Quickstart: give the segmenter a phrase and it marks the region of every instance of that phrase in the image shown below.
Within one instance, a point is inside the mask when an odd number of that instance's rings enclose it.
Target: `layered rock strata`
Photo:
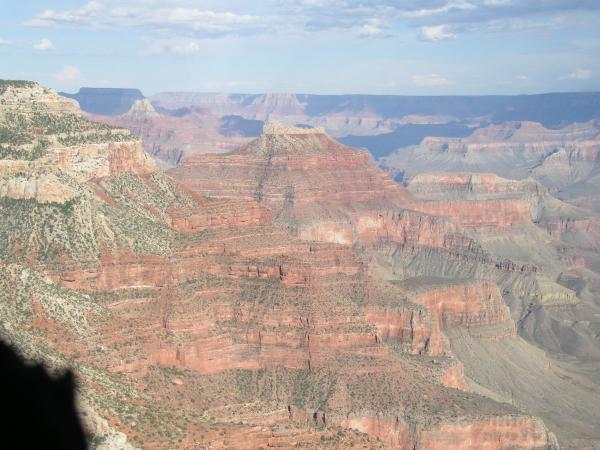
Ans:
[[[34,86],[33,114],[12,131],[27,134],[27,143],[7,142],[4,165],[20,165],[24,173],[3,172],[4,178],[31,178],[40,173],[52,173],[77,194],[68,200],[46,202],[38,196],[18,197],[28,189],[12,189],[13,197],[2,197],[3,242],[0,266],[2,334],[34,359],[43,359],[56,367],[75,366],[86,403],[136,446],[157,447],[297,445],[347,448],[352,445],[433,448],[442,434],[448,443],[469,439],[473,447],[553,448],[554,442],[542,422],[515,408],[467,391],[460,364],[452,355],[443,337],[444,327],[481,328],[505,320],[494,286],[482,284],[415,296],[407,286],[382,280],[359,244],[377,252],[376,244],[392,241],[403,256],[424,248],[449,251],[459,243],[461,252],[478,250],[456,222],[404,209],[411,196],[368,162],[367,154],[343,148],[319,131],[298,131],[273,124],[259,140],[231,155],[233,163],[213,172],[217,181],[230,180],[240,196],[208,189],[208,181],[190,182],[187,188],[157,171],[128,132],[92,124],[71,111],[72,106],[45,108],[44,101],[61,103],[53,93]],[[339,243],[329,235],[321,242],[302,240],[301,229],[323,215],[332,222],[351,225],[353,239]],[[27,101],[30,87],[11,86],[3,94]],[[27,153],[43,136],[49,140],[42,155]],[[38,130],[36,113],[59,128]],[[309,422],[294,415],[295,410],[308,412]],[[280,186],[294,187],[291,196]],[[371,433],[366,437],[351,429]]]

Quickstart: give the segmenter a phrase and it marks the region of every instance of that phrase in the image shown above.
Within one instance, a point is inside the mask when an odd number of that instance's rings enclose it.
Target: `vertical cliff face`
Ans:
[[[554,198],[544,186],[531,178],[523,180],[506,179],[490,173],[450,173],[439,172],[421,174],[413,178],[409,185],[409,190],[427,205],[440,208],[440,202],[463,204],[462,208],[447,208],[444,215],[452,215],[460,222],[473,227],[485,227],[485,221],[488,216],[496,223],[496,228],[505,229],[513,225],[538,223],[562,217],[585,217],[586,212]],[[478,221],[477,214],[478,208],[482,210]],[[467,205],[471,205],[475,211],[469,211]],[[503,216],[507,217],[504,221],[500,220]]]
[[[436,313],[440,321],[444,327],[454,327],[459,326],[471,330],[477,335],[491,337],[516,336],[516,329],[511,317],[509,309],[505,303],[496,284],[484,281],[470,281],[468,282],[456,282],[448,286],[444,284],[436,287],[434,283],[419,288],[414,286],[418,293],[414,297],[414,301],[425,306]]]
[[[467,422],[443,423],[429,430],[424,430],[420,436],[422,448],[441,449],[454,448],[464,450],[484,448],[501,449],[514,447],[519,448],[546,448],[551,447],[558,448],[558,443],[549,435],[542,422],[535,418],[524,418],[505,417],[501,418],[484,419],[473,422]],[[495,444],[491,443],[495,440]]]
[[[427,310],[412,307],[396,308],[378,308],[374,306],[369,306],[366,312],[368,321],[376,326],[378,339],[398,343],[404,352],[414,355],[442,355],[444,350],[442,334],[440,330],[438,317]]]

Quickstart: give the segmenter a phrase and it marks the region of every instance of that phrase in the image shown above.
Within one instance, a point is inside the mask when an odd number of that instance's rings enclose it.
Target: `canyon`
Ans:
[[[294,95],[234,100],[217,97],[159,96],[151,103],[130,92],[123,108],[81,114],[76,103],[34,83],[2,82],[0,93],[0,207],[2,211],[0,250],[0,335],[31,360],[44,362],[55,370],[71,366],[78,377],[80,409],[92,444],[153,448],[257,448],[262,447],[524,449],[599,448],[600,394],[596,367],[600,356],[598,249],[600,225],[596,210],[545,185],[542,176],[503,178],[490,169],[487,173],[417,171],[403,185],[375,164],[368,152],[344,146],[321,128],[291,126],[270,117],[305,114],[312,100]],[[249,104],[247,120],[266,121],[259,136],[226,135],[221,117],[239,113],[231,104]],[[219,112],[186,111],[181,117],[161,111],[187,107],[182,100],[218,104]],[[569,127],[575,139],[594,141],[588,125]],[[592,164],[596,155],[590,150],[573,152],[571,159]],[[539,127],[532,136],[520,130],[535,148]]]

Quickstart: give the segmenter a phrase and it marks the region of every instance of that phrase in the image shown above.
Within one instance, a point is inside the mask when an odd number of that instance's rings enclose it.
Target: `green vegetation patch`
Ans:
[[[0,80],[0,96],[4,93],[8,87],[19,88],[19,89],[26,88],[32,88],[36,86],[35,82],[24,80]]]
[[[239,370],[234,371],[234,385],[244,401],[254,401],[259,400],[266,403],[274,402],[281,404],[292,405],[298,408],[326,411],[330,400],[335,392],[337,381],[337,374],[326,370],[318,370],[312,371],[300,369],[290,369],[282,367],[268,369],[261,369],[257,371]]]
[[[34,147],[31,150],[23,148],[20,148],[2,144],[0,144],[0,159],[19,160],[23,160],[32,161],[40,158],[46,154],[49,144],[47,141],[41,141],[36,143]]]
[[[0,258],[4,259],[15,260],[32,256],[41,262],[47,262],[66,254],[77,260],[84,260],[96,257],[98,253],[95,243],[95,238],[91,227],[82,225],[79,220],[80,215],[76,211],[87,207],[81,198],[75,198],[63,203],[40,203],[33,199],[16,199],[5,197],[0,197]]]

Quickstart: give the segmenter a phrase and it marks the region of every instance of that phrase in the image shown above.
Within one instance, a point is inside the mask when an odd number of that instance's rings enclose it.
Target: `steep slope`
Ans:
[[[0,266],[1,337],[15,343],[29,358],[43,360],[55,369],[72,365],[79,376],[81,401],[95,445],[123,442],[123,431],[135,445],[148,448],[238,447],[363,447],[437,448],[442,443],[460,448],[554,448],[556,441],[541,420],[514,407],[466,391],[460,363],[453,357],[441,330],[456,328],[480,331],[496,323],[503,328],[509,320],[494,285],[473,285],[455,289],[456,300],[436,308],[435,294],[416,295],[410,286],[383,281],[362,253],[334,242],[306,242],[271,224],[273,213],[284,224],[281,212],[261,200],[272,197],[274,205],[282,205],[273,188],[263,188],[258,199],[241,188],[240,195],[217,199],[196,194],[159,172],[129,132],[84,120],[74,105],[34,83],[3,83],[0,106],[3,130],[2,181],[13,188],[1,191],[4,238]],[[355,152],[347,173],[358,178],[354,187],[348,182],[339,194],[318,193],[331,208],[341,201],[340,211],[334,220],[366,212],[368,203],[388,205],[387,195],[400,204],[410,196],[372,166],[364,178],[366,155]],[[447,232],[460,230],[457,224],[414,213],[389,215],[407,225],[394,235],[403,244],[437,248],[450,254]],[[328,137],[314,139],[307,131],[309,145],[325,142],[332,152],[308,161],[316,168],[341,153]],[[57,194],[48,199],[38,180],[48,176]],[[302,208],[292,209],[294,222],[306,219]],[[365,242],[381,242],[357,227],[357,236],[365,235]],[[265,146],[250,147],[257,157]],[[469,305],[472,293],[480,304]],[[313,192],[301,195],[309,203]],[[460,233],[455,242],[468,242]]]
[[[249,200],[253,199],[270,210],[276,224],[302,239],[331,242],[347,245],[376,247],[390,243],[402,247],[402,251],[417,252],[424,248],[435,248],[452,256],[469,258],[475,261],[486,261],[493,266],[497,262],[472,238],[472,234],[461,227],[459,217],[444,217],[444,211],[426,211],[430,205],[413,197],[409,191],[395,182],[371,163],[367,153],[341,145],[326,135],[322,129],[297,128],[271,121],[265,127],[262,136],[243,147],[225,155],[205,155],[187,160],[181,167],[171,170],[170,174],[184,183],[197,194],[214,198],[226,199],[241,196]],[[516,214],[519,220],[531,223],[526,206],[523,202]],[[499,211],[498,219],[511,220],[503,215],[507,211]],[[520,265],[518,270],[528,270]],[[507,266],[518,266],[509,262]]]

